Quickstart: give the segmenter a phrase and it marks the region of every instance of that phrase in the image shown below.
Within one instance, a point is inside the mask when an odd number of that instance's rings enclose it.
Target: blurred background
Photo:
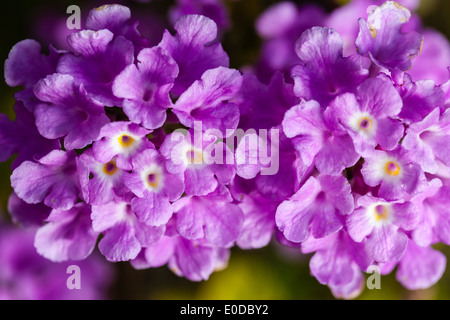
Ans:
[[[283,247],[275,242],[264,249],[243,251],[237,248],[232,249],[228,267],[221,271],[213,273],[208,281],[197,283],[178,277],[165,267],[136,271],[127,263],[108,263],[107,272],[102,272],[110,278],[99,287],[102,293],[96,297],[110,299],[334,299],[327,287],[319,284],[309,273],[309,255],[303,255],[296,249]],[[70,0],[37,1],[15,0],[2,2],[0,6],[0,58],[3,72],[3,64],[12,46],[19,41],[29,38],[38,40],[44,49],[52,42],[57,48],[68,48],[64,40],[68,30],[64,28],[67,17],[66,10],[69,5],[78,5],[84,17],[93,8],[109,2]],[[254,23],[263,11],[278,1],[268,0],[223,0],[229,14],[228,27],[221,36],[224,49],[229,54],[231,68],[242,68],[255,62],[258,58],[262,42],[255,30]],[[153,0],[148,2],[126,1],[113,1],[130,7],[134,18],[140,20],[140,32],[155,44],[159,42],[164,28],[169,28],[168,11],[175,5],[175,1],[163,0]],[[395,273],[381,278],[381,290],[366,290],[356,299],[450,299],[450,273],[448,270],[436,285],[426,290],[410,291],[403,288],[395,279]],[[450,1],[446,0],[422,0],[417,12],[423,20],[424,26],[434,28],[450,39]],[[13,227],[7,212],[7,202],[11,189],[9,181],[11,161],[0,164],[0,215],[4,225]],[[14,93],[20,88],[9,88],[2,78],[0,82],[0,112],[5,113],[13,120]],[[295,1],[299,4],[313,3],[322,7],[325,12],[329,12],[345,4],[345,0],[324,0],[322,1]],[[52,271],[55,277],[60,273],[62,278],[66,279],[65,269],[56,269]],[[47,263],[33,275],[41,276],[51,263]],[[450,249],[440,245],[436,247],[450,257]],[[5,262],[0,260],[0,270]],[[0,277],[0,286],[5,285]]]

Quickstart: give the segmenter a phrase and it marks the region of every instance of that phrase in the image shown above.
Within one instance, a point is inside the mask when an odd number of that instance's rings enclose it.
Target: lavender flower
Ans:
[[[227,264],[229,256],[229,249],[212,246],[204,239],[194,240],[188,240],[179,236],[165,236],[156,244],[148,247],[143,251],[137,259],[132,261],[133,266],[138,269],[153,267],[158,267],[167,264],[172,271],[179,276],[183,276],[192,281],[196,281],[207,280],[213,271],[223,269]]]
[[[299,100],[293,93],[293,85],[286,82],[281,72],[275,72],[267,85],[263,83],[253,74],[244,74],[242,86],[236,98],[240,113],[240,121],[238,127],[245,130],[252,129],[256,130],[263,129],[268,129],[280,125],[284,117],[285,112],[291,107],[298,104]]]
[[[418,33],[414,32],[403,33],[401,27],[409,20],[411,15],[409,10],[394,1],[387,1],[382,5],[377,7],[369,13],[367,21],[361,18],[359,22],[360,31],[356,40],[356,44],[359,54],[363,55],[368,54],[373,62],[379,66],[392,70],[397,68],[403,71],[410,69],[412,64],[411,58],[419,54],[423,39]]]
[[[215,191],[205,196],[198,196],[184,197],[173,204],[176,215],[176,228],[178,233],[186,239],[194,240],[204,238],[212,244],[221,247],[226,247],[232,244],[239,237],[244,218],[242,211],[237,205],[231,203],[232,198],[227,188],[220,184]]]
[[[168,160],[167,169],[173,174],[182,177],[185,183],[185,191],[187,195],[193,195],[197,196],[210,194],[218,187],[219,183],[226,184],[230,183],[233,179],[236,172],[235,166],[228,163],[233,160],[233,155],[225,143],[218,141],[217,137],[191,129],[185,136],[179,132],[175,132],[167,136],[160,149],[161,153]]]
[[[73,77],[69,75],[53,74],[38,82],[35,87],[35,94],[40,100],[48,103],[42,103],[37,105],[34,112],[36,119],[36,126],[41,135],[49,139],[64,137],[64,146],[69,150],[83,148],[97,139],[101,128],[109,122],[102,105],[90,99],[83,85],[76,85]]]
[[[357,87],[357,96],[349,92],[335,98],[331,105],[336,116],[352,138],[355,149],[359,154],[364,155],[370,154],[378,144],[385,150],[393,150],[398,144],[399,140],[403,137],[404,129],[402,123],[395,118],[402,109],[402,100],[389,79],[385,80],[381,78],[370,78]]]
[[[309,100],[316,100],[325,107],[328,102],[338,95],[352,90],[366,78],[368,72],[362,66],[360,61],[355,56],[349,57],[343,57],[343,42],[341,37],[335,30],[328,28],[314,27],[305,31],[297,41],[295,47],[296,52],[302,63],[292,67],[291,74],[294,80],[294,92],[296,96]]]
[[[332,110],[329,108],[324,112],[319,104],[314,99],[307,102],[303,101],[286,112],[283,122],[283,130],[288,138],[293,138],[294,147],[300,152],[300,156],[304,164],[309,164],[314,162],[318,170],[322,173],[336,175],[342,172],[346,167],[350,167],[356,164],[360,157],[355,149],[351,138],[343,128],[339,125],[334,117]],[[341,150],[347,150],[343,154]]]
[[[238,145],[235,154],[237,169],[236,174],[245,179],[251,179],[255,178],[255,185],[258,191],[264,196],[275,201],[281,201],[293,194],[308,171],[308,167],[299,159],[298,152],[290,139],[287,138],[283,133],[280,126],[272,127],[269,132],[265,131],[266,134],[257,135],[256,132],[251,132],[244,135]]]
[[[118,167],[125,170],[132,170],[131,157],[144,150],[150,148],[154,148],[153,144],[145,137],[152,132],[130,122],[117,121],[103,126],[98,137],[98,140],[93,145],[92,150],[95,158],[98,162],[106,164],[113,160],[114,157]]]
[[[121,105],[121,100],[112,93],[112,81],[123,69],[134,61],[134,48],[132,42],[121,36],[114,39],[114,34],[106,28],[98,31],[84,30],[69,36],[68,41],[74,52],[65,54],[60,58],[57,68],[57,72],[70,75],[75,79],[75,83],[83,85],[88,93],[92,95],[97,101],[108,106]]]
[[[188,127],[194,127],[194,121],[201,121],[203,130],[213,129],[220,130],[223,136],[228,136],[230,131],[234,131],[237,127],[239,120],[239,109],[237,105],[231,101],[241,87],[242,81],[242,77],[239,71],[222,67],[206,70],[199,80],[195,81],[187,90],[183,92],[173,107],[173,111],[177,116],[182,124]]]
[[[366,160],[361,171],[365,181],[370,186],[375,187],[380,185],[378,192],[379,196],[389,200],[397,200],[402,198],[407,194],[414,194],[423,175],[423,173],[418,165],[410,160],[405,150],[400,147],[391,152],[375,151],[369,156],[365,158]]]
[[[166,49],[179,66],[180,72],[176,80],[172,90],[175,94],[179,95],[187,89],[194,81],[199,80],[205,71],[219,67],[228,67],[229,63],[229,59],[219,42],[214,42],[217,36],[217,25],[210,19],[206,17],[198,15],[187,15],[182,17],[175,23],[174,27],[177,33],[174,37],[167,31],[164,32],[163,38],[159,46]]]
[[[92,221],[92,227],[96,232],[103,233],[104,237],[99,241],[99,251],[110,261],[127,261],[136,258],[142,248],[157,242],[162,236],[164,232],[164,227],[153,227],[141,222],[133,211],[129,202],[121,199],[117,199],[106,204],[93,206],[91,215]]]
[[[421,121],[416,123],[411,124],[407,131],[405,138],[402,144],[407,150],[411,151],[411,156],[414,161],[420,165],[425,172],[436,173],[439,167],[443,165],[449,167],[450,165],[450,156],[447,151],[450,150],[450,141],[449,137],[450,133],[450,111],[446,110],[444,114],[440,115],[440,108],[436,108]]]
[[[355,212],[349,216],[347,220],[348,233],[353,240],[361,243],[364,239],[365,250],[374,261],[381,262],[397,261],[403,256],[409,239],[403,230],[411,230],[415,228],[419,221],[419,214],[416,206],[409,202],[387,202],[383,199],[378,198],[368,195],[357,198]]]
[[[162,126],[166,119],[166,108],[173,106],[169,96],[169,92],[178,73],[178,66],[168,53],[163,49],[159,47],[145,48],[138,54],[137,58],[138,62],[137,66],[132,64],[127,67],[115,78],[112,89],[115,96],[120,98],[124,98],[123,105],[123,110],[130,120],[138,124],[142,124],[145,128],[152,129],[157,128]],[[145,86],[141,85],[145,82]]]
[[[98,234],[92,229],[92,222],[90,218],[90,206],[83,203],[78,203],[68,210],[54,209],[50,214],[46,220],[47,224],[38,229],[35,239],[35,246],[38,253],[50,260],[56,262],[71,260],[83,260],[91,254],[96,244]]]
[[[173,210],[169,201],[174,201],[180,198],[184,190],[184,185],[182,180],[176,176],[169,173],[164,165],[166,161],[157,150],[147,149],[133,158],[133,172],[124,176],[124,183],[135,196],[131,202],[131,207],[141,221],[151,226],[160,226],[166,224],[172,216]]]
[[[84,201],[90,204],[105,204],[112,201],[116,195],[126,194],[128,190],[126,189],[122,180],[124,171],[116,166],[116,159],[113,159],[105,164],[96,161],[92,153],[92,149],[89,149],[77,158],[77,166],[82,194]]]
[[[283,233],[287,240],[294,242],[303,242],[311,232],[314,238],[322,238],[338,231],[343,227],[342,216],[349,214],[354,210],[353,199],[351,193],[350,186],[343,176],[335,176],[320,175],[318,178],[310,177],[300,189],[289,199],[281,203],[278,207],[275,219],[278,227]]]
[[[131,10],[127,7],[117,4],[113,4],[109,5],[104,5],[95,9],[90,11],[86,21],[86,28],[92,30],[98,31],[106,29],[112,32],[115,37],[123,37],[132,42],[135,48],[137,48],[136,52],[139,52],[139,50],[148,46],[148,40],[142,37],[138,29],[139,21],[134,21],[131,17]]]
[[[443,186],[441,180],[435,178],[426,185],[426,189],[422,190],[419,194],[412,198],[412,202],[418,206],[420,214],[420,222],[416,228],[412,231],[412,237],[417,244],[424,247],[429,246],[438,242],[442,242],[448,245],[450,242],[449,231],[448,233],[450,213],[448,204],[449,200],[449,194],[450,190],[449,186]]]
[[[77,200],[79,191],[79,183],[76,170],[75,159],[75,152],[66,152],[59,150],[55,150],[38,160],[38,162],[26,161],[16,168],[11,176],[11,184],[18,196],[27,203],[34,204],[44,201],[45,205],[55,209],[61,209],[66,210],[71,208]]]
[[[16,93],[15,98],[19,101],[23,102],[24,106],[30,111],[33,112],[36,103],[33,91],[33,87],[37,81],[46,76],[55,72],[59,57],[58,52],[50,45],[50,54],[47,56],[41,53],[41,46],[36,40],[27,39],[16,44],[11,50],[5,63],[5,69],[4,74],[6,83],[11,87],[22,86],[25,88],[24,89]]]
[[[6,115],[0,113],[0,140],[2,147],[0,150],[0,160],[5,161],[11,157],[16,152],[17,156],[12,165],[12,169],[14,169],[25,161],[43,157],[51,151],[60,148],[60,143],[56,140],[50,140],[40,135],[36,126],[34,114],[27,110],[23,103],[17,102],[14,108],[16,115],[15,121],[10,121]]]
[[[264,247],[269,244],[276,230],[275,213],[280,202],[263,196],[256,188],[254,181],[236,177],[233,182],[230,188],[231,193],[234,199],[238,201],[238,205],[244,214],[244,221],[240,235],[236,242],[239,247],[243,249],[251,249]]]
[[[265,11],[256,24],[258,33],[265,39],[260,57],[243,72],[229,67],[229,58],[218,39],[218,27],[222,33],[229,22],[220,1],[180,2],[171,12],[175,34],[165,30],[159,43],[142,37],[128,7],[107,4],[90,12],[84,29],[68,36],[70,51],[58,51],[52,47],[48,56],[41,53],[41,47],[35,40],[24,40],[13,47],[5,64],[5,83],[24,88],[16,94],[15,121],[0,114],[0,162],[18,154],[12,165],[11,185],[14,190],[7,205],[14,223],[36,230],[34,237],[35,250],[47,259],[60,262],[87,259],[97,246],[108,262],[128,261],[138,270],[166,265],[177,275],[196,281],[207,280],[214,271],[226,267],[233,245],[245,249],[262,248],[274,240],[314,255],[310,261],[311,273],[338,298],[354,298],[361,292],[365,273],[375,264],[386,275],[397,265],[397,280],[408,289],[426,288],[437,282],[445,269],[445,257],[430,246],[440,242],[449,245],[449,192],[450,188],[449,127],[450,82],[446,68],[449,59],[435,59],[426,73],[421,65],[430,60],[431,48],[423,59],[411,59],[420,53],[423,36],[419,18],[397,2],[355,0],[329,15],[316,6],[300,7],[285,1]],[[417,8],[417,0],[401,1],[408,8]],[[444,51],[448,42],[436,38],[436,45]],[[370,4],[377,5],[364,17]],[[0,295],[11,294],[0,287]],[[0,266],[0,283],[4,276]],[[346,17],[344,26],[339,17]]]
[[[311,236],[302,243],[301,248],[303,253],[307,253],[316,252],[310,261],[311,273],[317,278],[320,283],[328,285],[336,297],[350,299],[356,297],[361,293],[363,286],[364,278],[361,270],[364,271],[374,262],[367,254],[362,245],[353,241],[346,232],[340,231],[320,239],[316,239]]]
[[[442,276],[446,267],[446,257],[440,252],[429,247],[421,247],[414,243],[414,241],[410,241],[406,251],[402,259],[399,263],[398,269],[396,275],[397,280],[410,290],[424,289],[433,286]]]
[[[436,108],[444,109],[445,98],[444,93],[440,87],[436,86],[432,80],[420,80],[416,82],[413,82],[410,75],[404,73],[404,77],[398,83],[398,89],[403,101],[403,108],[399,115],[403,119],[405,123],[417,122],[421,120],[428,114]]]

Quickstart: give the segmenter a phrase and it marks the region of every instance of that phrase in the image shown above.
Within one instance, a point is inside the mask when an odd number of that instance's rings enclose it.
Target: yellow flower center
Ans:
[[[400,167],[396,163],[392,161],[388,161],[385,165],[384,169],[386,174],[390,175],[391,176],[397,176],[400,172]]]
[[[115,174],[116,173],[118,169],[114,160],[109,161],[111,162],[106,163],[103,167],[103,172],[106,174],[111,176]]]
[[[199,164],[203,163],[203,155],[202,151],[191,148],[191,149],[188,150],[185,155],[187,160],[188,164]]]
[[[119,135],[118,140],[119,144],[123,147],[126,148],[130,147],[134,142],[134,139],[130,136],[126,134],[124,134],[120,136]]]
[[[147,181],[148,185],[154,189],[156,189],[158,185],[159,181],[159,175],[156,173],[150,173],[147,177]]]
[[[374,27],[370,25],[369,28],[370,33],[373,39],[375,39],[377,35],[377,29]]]
[[[375,212],[375,219],[378,221],[387,219],[388,213],[388,212],[387,208],[383,205],[377,205],[374,210]]]
[[[359,120],[359,127],[364,130],[366,130],[370,129],[372,125],[372,121],[371,119],[367,117],[364,117]]]

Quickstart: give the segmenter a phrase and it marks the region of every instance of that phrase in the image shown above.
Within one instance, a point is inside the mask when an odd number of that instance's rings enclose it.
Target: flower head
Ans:
[[[347,226],[349,235],[354,241],[359,242],[364,241],[365,249],[371,258],[378,262],[388,262],[394,260],[399,260],[405,252],[408,241],[408,237],[403,230],[411,230],[415,228],[419,221],[419,214],[416,206],[409,202],[387,202],[383,199],[378,198],[368,195],[359,198],[356,203],[356,209],[347,219]]]
[[[292,67],[291,74],[294,80],[294,93],[299,97],[309,100],[315,100],[325,107],[328,102],[338,95],[352,90],[366,78],[368,72],[355,57],[343,57],[343,44],[341,36],[333,29],[317,27],[314,27],[305,31],[297,41],[295,46],[297,55],[301,59],[302,63]]]
[[[402,33],[401,26],[409,21],[411,15],[410,11],[401,5],[394,1],[387,1],[370,12],[367,21],[360,17],[359,22],[360,29],[356,43],[358,53],[362,55],[368,54],[373,62],[381,67],[391,70],[397,68],[403,71],[410,69],[412,64],[411,58],[419,54],[422,44],[422,36],[415,32]]]

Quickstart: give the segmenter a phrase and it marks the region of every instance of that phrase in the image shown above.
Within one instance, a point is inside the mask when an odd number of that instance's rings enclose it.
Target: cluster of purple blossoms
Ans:
[[[327,16],[317,7],[297,8],[293,3],[285,2],[272,6],[257,22],[258,31],[266,38],[261,59],[255,71],[262,79],[277,69],[293,81],[287,97],[296,96],[300,101],[287,109],[284,103],[278,120],[289,146],[280,158],[291,159],[283,166],[291,172],[280,179],[268,176],[273,193],[264,197],[279,202],[274,216],[277,230],[284,243],[300,247],[303,253],[315,253],[310,261],[311,272],[320,283],[328,285],[336,297],[352,298],[360,293],[365,284],[363,273],[376,267],[381,274],[388,274],[397,266],[396,279],[410,290],[427,288],[437,282],[445,271],[446,257],[431,246],[440,242],[449,245],[450,199],[450,133],[449,84],[450,46],[445,38],[433,31],[422,33],[420,24],[407,8],[396,2],[354,1]],[[313,17],[314,13],[323,17],[320,23],[300,17]],[[289,197],[280,197],[279,191],[289,187]],[[403,1],[413,10],[418,1]],[[258,192],[263,193],[268,189],[257,185]],[[354,26],[348,23],[349,17],[358,22]],[[274,20],[285,21],[273,27]],[[277,49],[284,54],[276,56]]]
[[[86,259],[97,245],[108,261],[131,261],[136,268],[153,267],[168,264],[176,273],[193,280],[206,279],[216,269],[226,264],[230,248],[239,237],[244,221],[244,212],[233,200],[228,186],[237,173],[234,165],[213,163],[205,164],[204,149],[213,144],[215,154],[234,155],[219,137],[192,131],[193,136],[203,136],[204,142],[198,146],[189,133],[171,132],[171,127],[193,127],[193,122],[201,122],[204,129],[235,130],[239,121],[239,107],[234,101],[243,81],[239,71],[229,68],[229,58],[216,38],[218,28],[212,19],[199,15],[184,15],[174,24],[175,34],[165,31],[159,44],[151,47],[139,33],[128,8],[120,5],[106,5],[91,11],[85,23],[88,29],[73,33],[68,37],[69,51],[59,51],[50,46],[50,55],[41,54],[41,45],[33,40],[23,40],[13,47],[5,64],[5,79],[9,86],[24,86],[16,95],[16,119],[12,122],[3,114],[0,118],[1,161],[19,153],[12,166],[11,184],[14,190],[9,203],[9,211],[14,221],[26,227],[38,227],[34,243],[38,253],[55,262]],[[180,156],[176,159],[171,156],[175,152]]]
[[[353,298],[364,288],[364,272],[376,265],[384,275],[397,267],[397,280],[409,289],[427,288],[437,282],[445,270],[446,257],[431,246],[439,242],[450,243],[450,82],[441,70],[450,64],[448,55],[441,59],[419,56],[431,52],[418,22],[403,5],[390,1],[368,8],[372,1],[356,0],[327,16],[315,6],[299,8],[287,1],[266,10],[255,26],[265,40],[260,61],[243,74],[229,67],[229,57],[217,40],[217,23],[201,14],[181,15],[174,24],[175,34],[165,30],[159,43],[153,47],[140,34],[128,8],[120,5],[106,5],[90,11],[84,29],[68,36],[69,51],[51,48],[48,55],[41,53],[41,45],[33,40],[23,40],[13,47],[5,64],[5,80],[10,87],[23,86],[16,94],[15,121],[0,114],[0,162],[17,153],[12,168],[9,211],[14,221],[25,227],[39,227],[33,242],[39,254],[53,261],[84,260],[96,246],[109,262],[128,261],[137,269],[166,265],[178,275],[196,281],[207,279],[213,271],[226,267],[231,246],[250,249],[265,247],[274,237],[283,244],[300,247],[303,253],[314,253],[310,261],[311,273],[337,297]],[[343,17],[352,17],[356,26],[338,31]],[[447,41],[429,30],[431,38],[449,51]],[[432,62],[429,68],[416,67],[420,60]],[[403,1],[413,10],[416,1]],[[237,146],[227,143],[238,137]]]

